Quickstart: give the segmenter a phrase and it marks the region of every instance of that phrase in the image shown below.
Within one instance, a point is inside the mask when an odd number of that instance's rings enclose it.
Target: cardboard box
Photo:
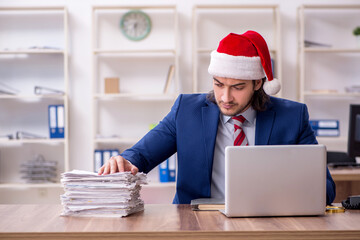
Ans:
[[[114,77],[110,78],[105,78],[105,93],[108,94],[112,94],[119,93],[119,78],[117,77]]]

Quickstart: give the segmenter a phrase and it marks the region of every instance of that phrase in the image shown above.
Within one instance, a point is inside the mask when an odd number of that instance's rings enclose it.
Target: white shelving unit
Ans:
[[[117,149],[121,152],[130,147],[149,131],[150,124],[156,124],[168,113],[178,93],[179,78],[178,73],[179,66],[178,33],[178,19],[176,6],[94,6],[92,10],[93,28],[93,98],[93,118],[94,122],[93,133],[93,153],[95,149]],[[121,19],[128,11],[139,10],[147,14],[151,20],[151,32],[145,39],[138,41],[132,41],[126,38],[121,31],[120,26]],[[119,93],[104,93],[104,81],[106,77],[119,77]],[[164,93],[164,89],[170,64],[174,66],[175,72],[168,92]],[[155,175],[156,180],[152,181],[159,181]]]
[[[279,9],[277,5],[195,5],[193,8],[193,92],[209,92],[212,88],[212,81],[207,71],[210,60],[210,53],[218,47],[219,41],[231,32],[241,34],[249,30],[253,30],[259,32],[266,40],[269,48],[271,57],[274,61],[275,68],[274,73],[275,77],[281,80],[281,36],[281,28]],[[277,96],[281,96],[281,92]]]
[[[60,6],[51,7],[6,7],[0,8],[0,72],[1,78],[0,82],[2,86],[6,85],[20,92],[15,95],[0,95],[0,108],[2,113],[0,119],[0,136],[13,134],[17,131],[31,132],[46,137],[42,139],[9,139],[2,137],[0,141],[0,189],[11,189],[18,188],[23,189],[60,187],[60,173],[69,170],[68,113],[68,16],[66,7]],[[57,183],[26,184],[20,174],[20,164],[33,159],[34,154],[42,154],[46,160],[57,161]],[[65,137],[61,139],[49,139],[48,108],[50,104],[63,104],[65,109]],[[34,95],[34,85],[62,90],[64,95]]]
[[[298,67],[299,89],[299,97],[301,101],[307,104],[311,119],[330,119],[339,120],[340,126],[340,137],[318,137],[319,143],[325,144],[329,150],[336,151],[347,151],[347,142],[349,115],[349,106],[351,103],[360,104],[360,93],[354,93],[348,92],[344,89],[353,85],[359,85],[358,77],[360,73],[360,46],[357,46],[355,37],[352,33],[353,29],[357,26],[360,21],[360,5],[303,5],[298,8],[298,57],[299,63]],[[305,40],[315,43],[321,44],[324,46],[312,45],[305,45]]]

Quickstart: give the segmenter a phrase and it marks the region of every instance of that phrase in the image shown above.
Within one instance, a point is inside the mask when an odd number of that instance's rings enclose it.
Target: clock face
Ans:
[[[138,41],[143,39],[149,35],[151,28],[151,22],[149,16],[143,12],[138,10],[133,10],[128,12],[122,17],[120,24],[120,27],[124,35],[129,39],[134,41]]]

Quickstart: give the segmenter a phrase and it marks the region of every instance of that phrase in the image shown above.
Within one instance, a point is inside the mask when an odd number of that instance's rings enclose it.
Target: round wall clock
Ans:
[[[145,13],[139,10],[132,10],[123,15],[121,19],[120,26],[122,33],[129,39],[134,41],[138,41],[143,39],[147,37],[149,34],[151,30],[151,21],[148,15]]]

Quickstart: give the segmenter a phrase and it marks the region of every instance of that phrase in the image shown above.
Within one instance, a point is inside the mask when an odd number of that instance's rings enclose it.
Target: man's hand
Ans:
[[[138,171],[139,171],[137,167],[121,156],[120,155],[118,156],[111,157],[100,169],[99,168],[98,175],[105,175],[114,173],[119,172],[124,172],[129,171],[134,175],[136,175]]]

